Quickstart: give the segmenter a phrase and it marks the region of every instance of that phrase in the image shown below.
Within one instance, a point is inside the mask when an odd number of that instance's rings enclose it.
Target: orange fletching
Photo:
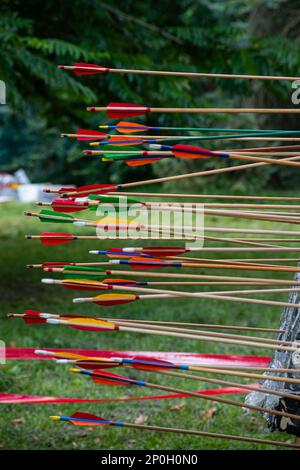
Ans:
[[[133,167],[134,166],[142,166],[160,161],[160,160],[165,157],[155,157],[157,158],[146,159],[146,158],[127,160],[125,160],[125,163],[129,166]]]
[[[130,133],[141,132],[145,132],[149,130],[149,127],[136,123],[132,122],[120,121],[116,127],[117,131],[121,133]]]
[[[138,300],[138,296],[134,294],[116,294],[110,293],[112,294],[105,294],[94,297],[93,302],[97,304],[97,305],[108,306],[112,306],[116,305],[125,304]]]
[[[109,135],[108,141],[112,144],[118,145],[121,146],[128,146],[142,144],[145,142],[145,139],[139,139],[132,136],[115,135],[111,135],[110,137]]]

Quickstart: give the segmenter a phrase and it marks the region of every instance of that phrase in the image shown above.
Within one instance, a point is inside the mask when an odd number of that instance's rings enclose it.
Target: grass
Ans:
[[[24,209],[34,209],[26,205],[11,203],[0,205],[1,263],[0,297],[1,301],[1,338],[9,346],[42,348],[46,347],[108,349],[151,351],[175,351],[235,354],[253,354],[266,355],[269,351],[227,345],[172,338],[122,333],[106,334],[87,332],[61,327],[39,325],[33,326],[25,325],[22,321],[7,319],[6,314],[11,311],[20,313],[29,308],[52,312],[83,313],[89,315],[123,316],[129,318],[154,319],[277,327],[282,309],[275,307],[262,307],[237,303],[187,299],[142,301],[108,310],[92,304],[81,306],[71,304],[75,292],[40,284],[41,272],[37,270],[26,270],[25,264],[46,261],[85,261],[91,258],[87,253],[89,249],[122,245],[118,243],[79,241],[56,247],[44,247],[36,240],[28,241],[23,238],[26,233],[40,233],[44,231],[76,231],[67,225],[41,224],[35,219],[21,216]],[[185,399],[123,403],[69,405],[65,404],[41,405],[1,405],[0,448],[5,449],[165,449],[173,450],[190,449],[268,449],[273,447],[204,438],[124,429],[80,428],[61,423],[52,423],[47,416],[54,414],[71,414],[77,410],[95,413],[104,417],[131,422],[144,418],[148,424],[195,429],[264,438],[271,438],[263,419],[256,414],[247,415],[239,408],[196,399]],[[1,369],[0,390],[13,393],[37,395],[50,395],[67,397],[104,398],[152,394],[146,390],[99,386],[81,376],[69,373],[66,367],[47,362],[31,361],[11,361]],[[143,378],[177,387],[193,389],[211,388],[205,384],[144,373],[131,371],[129,376]],[[271,439],[292,441],[293,437],[275,432]],[[255,221],[239,223],[249,228],[269,226]],[[291,274],[280,274],[280,278],[290,278]],[[83,229],[77,228],[76,233],[88,233]],[[227,218],[226,225],[234,223]],[[242,394],[235,399],[244,400]],[[274,297],[286,300],[285,296]],[[216,222],[211,218],[209,225]],[[216,413],[210,413],[213,407]]]

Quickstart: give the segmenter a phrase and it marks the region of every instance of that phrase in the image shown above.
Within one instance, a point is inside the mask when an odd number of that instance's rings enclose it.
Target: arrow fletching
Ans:
[[[99,370],[95,370],[91,374],[93,382],[97,383],[98,384],[114,386],[121,386],[138,385],[137,381],[129,378],[106,371]]]
[[[106,271],[103,270],[99,268],[93,267],[77,266],[73,266],[68,265],[64,266],[64,274],[68,276],[68,278],[73,279],[77,279],[84,280],[85,277],[90,278],[94,280],[103,281],[103,280],[106,276]]]
[[[144,139],[138,139],[130,136],[110,135],[108,139],[109,143],[114,145],[121,146],[140,145],[148,141]]]
[[[91,194],[105,194],[111,192],[117,191],[118,189],[118,185],[112,184],[97,184],[93,185],[87,185],[75,188],[60,188],[59,191],[60,194],[67,194],[71,193],[75,195],[76,197],[76,193],[79,193],[81,197],[82,196],[87,196]]]
[[[150,130],[150,127],[140,124],[132,122],[122,121],[120,121],[115,127],[116,130],[121,133],[125,133],[146,132]]]
[[[112,306],[125,304],[133,302],[139,299],[139,296],[138,296],[134,294],[127,294],[121,293],[123,294],[108,293],[110,294],[104,294],[97,296],[93,298],[93,303],[103,306]]]
[[[158,157],[148,158],[150,159],[143,158],[137,159],[139,158],[133,159],[125,160],[126,165],[132,167],[139,166],[143,166],[145,165],[155,163],[167,157],[164,156],[156,156]]]
[[[71,262],[64,262],[66,261],[61,262],[57,261],[58,262],[43,262],[42,264],[42,268],[61,267],[73,266],[75,264]]]
[[[110,69],[106,67],[82,62],[76,62],[72,67],[68,66],[60,65],[57,66],[58,69],[63,69],[67,70],[69,69],[73,70],[75,75],[89,75],[100,74],[104,74],[109,73]]]
[[[151,258],[151,260],[145,260],[145,258],[141,257],[131,257],[128,263],[134,269],[153,269],[162,268],[169,265],[162,261],[163,260]]]
[[[150,108],[142,105],[138,105],[130,103],[118,103],[112,102],[108,104],[107,109],[107,113],[108,117],[112,119],[132,117],[143,115],[149,112],[150,112]]]
[[[186,248],[180,247],[168,247],[161,246],[157,247],[149,247],[143,248],[142,252],[148,255],[154,256],[158,258],[162,258],[176,256],[181,255],[187,252]]]
[[[53,210],[62,213],[76,212],[88,209],[90,207],[89,206],[88,202],[78,202],[73,200],[63,199],[54,199],[51,204]]]
[[[125,361],[123,359],[123,362],[129,363],[133,368],[141,370],[158,370],[168,368],[175,368],[175,365],[171,362],[153,359],[145,358],[141,356],[139,357],[135,357],[131,359],[129,359]]]
[[[108,321],[102,320],[97,319],[92,317],[78,317],[76,316],[72,317],[68,315],[67,317],[65,316],[70,323],[69,325],[73,328],[82,330],[91,331],[97,331],[97,332],[101,331],[106,332],[115,331],[119,329],[114,323]]]
[[[94,130],[80,129],[78,129],[76,133],[77,135],[77,140],[80,141],[85,141],[104,140],[107,136],[107,134],[106,133]]]
[[[147,285],[147,282],[138,282],[134,280],[124,279],[104,279],[103,283],[106,284],[115,285],[113,286],[122,285],[129,285],[127,286],[134,285]]]
[[[75,290],[87,290],[89,291],[102,290],[102,284],[100,281],[91,279],[91,280],[80,279],[75,278],[73,279],[64,279],[62,284],[64,288]]]
[[[40,314],[41,312],[33,310],[26,310],[24,313],[23,319],[26,324],[37,324],[46,323],[46,321],[45,319],[40,317]]]
[[[44,232],[40,237],[40,242],[41,240],[42,245],[49,246],[53,246],[63,244],[70,242],[74,240],[74,236],[72,234],[68,233],[45,232]]]
[[[125,196],[109,195],[98,195],[92,194],[88,196],[88,199],[93,200],[99,201],[103,204],[137,204],[144,205],[146,204],[136,199]]]
[[[171,150],[174,156],[178,158],[182,158],[197,159],[215,157],[216,155],[215,153],[205,149],[198,147],[188,145],[184,145],[179,144],[172,146]]]
[[[46,210],[41,210],[39,214],[39,218],[41,222],[65,223],[72,223],[74,219],[71,215],[67,214],[63,214],[63,215],[59,212],[52,211]]]
[[[112,361],[106,358],[100,359],[102,358],[97,358],[93,359],[81,360],[76,360],[75,365],[80,368],[92,370],[97,369],[115,368],[121,366],[121,363],[116,361]]]
[[[64,421],[68,421],[74,425],[85,426],[106,426],[111,424],[111,422],[110,421],[92,414],[88,413],[76,412],[71,417],[67,417],[63,416],[59,418]]]

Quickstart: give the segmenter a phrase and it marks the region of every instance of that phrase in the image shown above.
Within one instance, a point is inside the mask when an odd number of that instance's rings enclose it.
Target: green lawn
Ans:
[[[1,301],[1,338],[9,346],[41,348],[45,347],[72,348],[129,349],[155,351],[176,351],[218,353],[257,354],[266,355],[269,351],[181,339],[120,333],[105,334],[79,331],[69,328],[39,325],[29,326],[18,320],[7,319],[6,315],[11,311],[21,313],[28,308],[52,312],[85,314],[173,321],[204,322],[277,327],[281,308],[204,300],[188,299],[143,301],[110,309],[93,305],[73,305],[71,300],[76,292],[40,284],[41,272],[37,270],[26,270],[25,264],[59,260],[87,261],[96,258],[88,254],[88,249],[121,245],[117,243],[79,241],[56,247],[44,247],[37,241],[24,239],[25,233],[40,233],[44,231],[72,231],[81,234],[88,233],[85,229],[53,224],[41,224],[38,220],[23,216],[23,211],[34,207],[11,203],[0,205],[1,267],[0,297]],[[149,424],[187,428],[281,440],[293,441],[293,437],[278,432],[271,436],[264,421],[259,415],[245,415],[241,409],[193,398],[182,400],[172,400],[125,403],[64,405],[1,405],[0,448],[5,449],[217,449],[260,449],[269,447],[235,442],[185,436],[124,429],[97,428],[93,430],[50,421],[48,416],[55,414],[71,414],[77,410],[95,413],[104,417],[132,422],[143,415]],[[96,385],[84,377],[69,373],[66,366],[60,366],[49,362],[29,361],[10,361],[0,372],[0,390],[15,393],[93,398],[103,398],[140,395],[151,393],[140,389],[111,387]],[[210,388],[207,384],[165,377],[153,374],[130,371],[130,376],[144,378],[177,387],[193,389]],[[246,227],[269,227],[258,222],[245,222],[238,225]],[[207,410],[216,408],[215,416],[209,420]],[[290,278],[292,274],[281,275],[280,278]],[[226,225],[235,223],[227,218]],[[273,298],[284,299],[288,298],[284,295]],[[243,401],[243,395],[235,398]],[[239,270],[236,275],[244,275]],[[210,226],[216,220],[210,220]]]

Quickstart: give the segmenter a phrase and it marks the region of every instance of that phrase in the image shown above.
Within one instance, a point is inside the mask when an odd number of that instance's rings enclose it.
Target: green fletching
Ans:
[[[138,154],[133,154],[130,152],[125,152],[127,153],[121,152],[123,153],[117,152],[119,153],[109,154],[103,154],[103,156],[105,159],[112,160],[123,160],[123,159],[128,157],[128,158],[132,156],[138,156]]]
[[[128,153],[132,151],[136,151],[140,149],[135,146],[129,146],[111,145],[107,145],[102,149],[105,150],[111,150],[117,153]]]
[[[105,274],[105,272],[103,269],[95,267],[81,266],[74,266],[66,265],[62,268],[65,270],[71,271],[79,273],[82,272],[89,272],[99,274]]]
[[[82,280],[86,278],[100,281],[106,278],[107,276],[106,272],[102,269],[95,267],[75,266],[71,266],[68,265],[64,266],[64,274],[66,278],[75,279],[81,279]]]
[[[68,214],[47,210],[41,210],[39,214],[39,218],[41,222],[65,223],[71,223],[74,221],[74,217]]]
[[[89,194],[88,199],[101,201],[102,204],[125,204],[123,203],[132,204],[140,204],[140,201],[136,199],[132,198],[127,198],[127,196],[101,195],[90,195]]]
[[[64,277],[66,279],[70,279],[83,280],[81,281],[87,280],[102,281],[108,276],[104,275],[81,274],[77,273],[79,274],[65,274]]]

